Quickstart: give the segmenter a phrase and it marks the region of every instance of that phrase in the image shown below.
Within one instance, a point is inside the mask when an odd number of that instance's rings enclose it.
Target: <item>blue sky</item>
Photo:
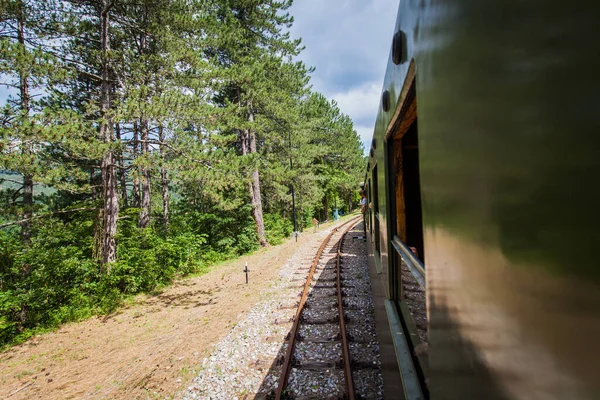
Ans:
[[[392,39],[399,0],[295,0],[289,11],[295,21],[290,31],[294,38],[301,37],[306,48],[299,57],[308,65],[316,68],[311,80],[314,89],[329,98],[337,101],[341,111],[351,117],[367,152],[373,131],[387,61]]]

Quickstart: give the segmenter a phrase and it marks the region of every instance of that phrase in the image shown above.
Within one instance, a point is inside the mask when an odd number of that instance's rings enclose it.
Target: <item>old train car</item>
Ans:
[[[386,289],[386,308],[391,325],[406,398],[459,399],[600,399],[600,272],[597,255],[599,218],[600,134],[600,3],[592,1],[467,1],[401,0],[365,178],[369,207],[366,217],[369,251]],[[429,348],[426,357],[417,353],[402,286],[402,258],[415,271],[425,269]]]

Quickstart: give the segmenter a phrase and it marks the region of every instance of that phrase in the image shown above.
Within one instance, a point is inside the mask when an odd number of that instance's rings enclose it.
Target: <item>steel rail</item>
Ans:
[[[338,247],[336,260],[337,268],[337,278],[338,300],[338,310],[340,317],[339,319],[343,358],[344,364],[344,370],[346,386],[346,399],[351,400],[355,400],[355,393],[351,367],[350,362],[350,356],[345,324],[343,306],[341,279],[341,252],[342,246],[345,236],[354,225],[350,225],[344,232],[338,243]]]
[[[392,245],[396,251],[404,261],[417,281],[421,287],[426,288],[425,268],[422,262],[417,258],[406,244],[400,240],[398,236],[394,235],[391,241]]]
[[[281,400],[284,391],[286,387],[289,376],[291,370],[292,358],[295,348],[296,340],[300,323],[300,318],[307,300],[311,282],[315,271],[321,256],[326,246],[329,242],[332,236],[342,227],[352,222],[358,221],[360,217],[356,217],[344,223],[332,230],[325,239],[319,248],[314,259],[310,269],[309,274],[306,280],[299,305],[295,316],[294,321],[289,338],[289,343],[282,367],[282,371],[278,387],[276,393],[276,400]],[[343,319],[343,315],[341,315],[339,319]],[[349,228],[343,233],[345,234],[350,228]]]

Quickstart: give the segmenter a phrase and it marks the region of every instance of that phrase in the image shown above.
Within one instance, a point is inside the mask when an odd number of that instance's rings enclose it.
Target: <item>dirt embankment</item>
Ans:
[[[219,341],[256,302],[277,276],[279,269],[299,246],[307,245],[319,239],[310,229],[301,235],[297,243],[292,239],[281,245],[260,250],[252,255],[219,265],[203,276],[182,280],[154,296],[138,296],[131,305],[110,316],[93,318],[84,322],[69,324],[52,333],[35,337],[23,344],[0,354],[0,398],[19,399],[124,399],[171,398],[189,384],[195,375],[202,360],[210,351],[213,344]],[[250,270],[250,283],[246,285],[243,270],[246,261]]]

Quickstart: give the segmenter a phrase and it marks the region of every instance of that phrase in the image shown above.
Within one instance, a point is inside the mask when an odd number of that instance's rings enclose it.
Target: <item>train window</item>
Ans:
[[[415,250],[419,259],[425,264],[422,218],[421,195],[419,167],[418,129],[415,88],[413,84],[407,95],[406,102],[394,127],[392,135],[388,141],[388,155],[391,184],[393,188],[391,195],[391,211],[395,214],[390,217],[397,222],[391,226],[393,235],[397,235],[399,239]]]
[[[390,230],[392,240],[396,236],[410,248],[424,265],[425,259],[423,232],[419,164],[418,129],[416,95],[414,81],[407,94],[405,102],[386,145],[389,172],[388,181],[391,188],[389,199],[390,203],[390,221],[396,221],[391,223]],[[393,295],[398,302],[404,299],[403,282],[411,278],[405,275],[409,271],[402,267],[402,261],[396,253],[392,255]]]
[[[366,189],[367,198],[367,202],[368,208],[367,206],[368,221],[368,225],[369,231],[372,236],[373,232],[373,223],[372,210],[370,206],[372,204],[371,185],[371,181],[370,179]],[[371,235],[371,239],[372,241],[372,237]]]
[[[378,259],[380,255],[380,232],[379,209],[378,192],[377,169],[378,169],[376,164],[372,170],[372,208],[374,216],[374,236],[375,254]]]
[[[420,179],[419,170],[418,127],[414,91],[412,101],[408,104],[387,143],[388,181],[392,189],[389,196],[390,204],[390,221],[396,221],[390,224],[392,238],[396,236],[409,247],[424,264],[425,259],[423,235]],[[403,245],[399,245],[400,250],[391,252],[391,294],[402,317],[404,326],[410,333],[409,338],[410,346],[414,349],[422,343],[427,341],[427,319],[425,278],[421,266],[415,267],[417,261],[404,263],[398,252],[411,251]],[[414,359],[419,380],[425,382],[428,375],[428,362],[426,354],[415,353]],[[392,243],[398,243],[395,238]]]
[[[418,151],[417,128],[417,123],[416,119],[403,138],[401,147],[402,155],[402,170],[404,205],[405,211],[404,215],[405,225],[405,242],[411,247],[416,248],[417,256],[424,264],[424,248],[423,235],[422,214]]]

